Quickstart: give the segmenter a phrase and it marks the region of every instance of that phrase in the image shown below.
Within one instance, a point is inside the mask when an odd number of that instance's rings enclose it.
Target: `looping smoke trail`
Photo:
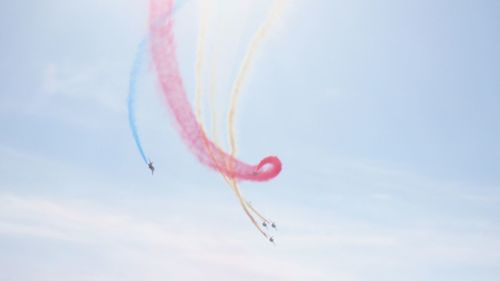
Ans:
[[[232,157],[220,149],[212,142],[208,138],[197,121],[193,113],[184,89],[176,57],[175,42],[173,34],[173,20],[170,16],[163,25],[159,26],[154,24],[162,14],[170,14],[172,10],[173,0],[150,0],[150,32],[151,36],[150,45],[152,56],[160,86],[170,111],[174,118],[182,138],[201,162],[210,167],[219,171],[228,177],[241,180],[264,181],[274,178],[281,172],[281,162],[276,156],[269,156],[260,161],[258,165],[251,165],[243,162]],[[233,163],[234,169],[227,169],[226,163]],[[207,146],[212,153],[207,152]]]

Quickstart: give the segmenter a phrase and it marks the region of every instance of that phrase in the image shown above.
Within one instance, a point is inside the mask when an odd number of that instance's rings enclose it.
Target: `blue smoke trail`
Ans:
[[[140,153],[142,158],[147,165],[148,163],[148,159],[146,156],[140,140],[136,123],[135,116],[135,108],[134,108],[137,91],[137,83],[139,75],[138,75],[144,60],[145,53],[148,45],[148,38],[144,38],[139,44],[133,64],[130,74],[129,84],[128,107],[128,113],[129,125],[134,139],[137,147]]]
[[[130,74],[129,83],[128,108],[128,114],[129,126],[131,130],[134,140],[144,162],[148,165],[149,159],[145,153],[141,143],[136,122],[135,113],[135,101],[137,93],[137,87],[140,71],[144,61],[147,49],[148,49],[149,36],[146,36],[139,44],[136,53]],[[161,20],[158,24],[160,24],[167,20],[176,13],[176,11],[189,1],[177,1],[179,2],[170,14],[166,15]]]

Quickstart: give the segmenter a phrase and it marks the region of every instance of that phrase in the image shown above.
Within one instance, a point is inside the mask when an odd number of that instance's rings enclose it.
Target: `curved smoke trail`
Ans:
[[[242,65],[235,81],[235,85],[232,92],[230,111],[231,113],[228,118],[229,132],[229,139],[232,141],[231,154],[235,158],[236,152],[236,139],[233,122],[236,110],[237,100],[237,96],[248,72],[248,69],[259,45],[264,39],[270,27],[277,17],[278,13],[283,7],[281,0],[276,0],[272,13],[266,19],[253,36],[246,53],[243,57]],[[210,9],[210,5],[201,5],[207,2],[202,2],[200,7],[200,21],[198,39],[198,48],[196,56],[195,73],[196,88],[195,95],[195,108],[196,117],[202,128],[207,132],[202,117],[201,102],[203,94],[201,76],[203,65],[206,36],[207,22],[207,15]],[[269,239],[269,233],[261,226],[271,225],[275,225],[252,206],[244,197],[237,181],[222,174],[224,180],[235,194],[245,213],[252,223],[263,236]],[[210,90],[209,105],[212,123],[211,125],[213,142],[219,146],[217,132],[217,116],[215,108],[215,101],[216,93],[215,80],[217,68],[214,61],[210,73]],[[262,224],[256,223],[259,218]]]
[[[146,38],[141,41],[137,49],[136,55],[133,64],[130,74],[129,84],[128,107],[128,116],[129,124],[134,140],[142,158],[147,165],[148,163],[148,158],[147,158],[141,143],[136,122],[135,115],[135,100],[137,92],[137,84],[139,72],[143,63],[144,58],[147,47],[148,39]]]
[[[138,45],[136,53],[130,73],[129,84],[128,99],[127,101],[129,126],[131,130],[135,143],[144,162],[148,164],[149,159],[144,151],[140,137],[136,121],[135,106],[135,101],[137,94],[137,86],[140,72],[146,56],[146,52],[148,48],[148,44],[150,39],[147,35]],[[169,18],[170,14],[166,14],[158,18],[154,25],[160,25]],[[174,9],[171,14],[173,14],[185,4],[190,1],[188,0],[184,1],[181,1]]]
[[[207,134],[207,131],[204,125],[201,103],[204,92],[202,88],[202,72],[204,64],[204,51],[206,43],[206,37],[208,22],[208,16],[211,6],[207,4],[209,1],[202,1],[200,8],[200,19],[198,35],[198,46],[196,54],[195,73],[195,116],[199,123],[204,133]],[[243,210],[252,223],[264,237],[269,238],[268,235],[257,221],[255,215],[260,218],[263,222],[269,222],[247,202],[242,193],[236,180],[228,177],[224,173],[220,173],[225,181],[235,194]],[[213,142],[219,146],[217,138],[216,123],[216,111],[214,108],[216,90],[215,87],[215,76],[216,70],[215,63],[213,63],[211,71],[210,90],[210,110],[212,114],[212,118]],[[205,147],[214,161],[213,154],[208,145]],[[217,167],[217,171],[221,171],[221,167]]]
[[[275,2],[271,13],[262,26],[257,31],[250,43],[241,65],[234,85],[232,90],[232,94],[230,102],[228,117],[229,139],[231,150],[231,156],[235,156],[237,152],[236,147],[235,117],[237,104],[241,91],[242,86],[247,75],[254,57],[259,46],[265,38],[269,31],[272,25],[278,17],[278,15],[283,9],[285,4],[284,0],[278,0]]]
[[[269,156],[260,161],[258,165],[250,165],[234,158],[217,147],[214,143],[210,141],[197,121],[185,92],[176,57],[175,42],[173,34],[173,21],[171,17],[167,18],[166,23],[159,26],[155,24],[162,15],[172,13],[173,0],[150,0],[150,45],[152,56],[160,86],[170,111],[176,122],[177,127],[182,138],[201,162],[210,167],[219,171],[230,178],[243,180],[264,181],[274,178],[281,172],[281,162],[276,156]],[[231,163],[230,168],[227,168],[227,163]]]

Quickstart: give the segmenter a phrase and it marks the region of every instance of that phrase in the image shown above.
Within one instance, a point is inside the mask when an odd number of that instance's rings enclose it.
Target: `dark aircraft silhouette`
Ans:
[[[153,176],[154,172],[155,168],[154,169],[153,162],[151,161],[149,161],[148,166],[148,167],[151,171]]]

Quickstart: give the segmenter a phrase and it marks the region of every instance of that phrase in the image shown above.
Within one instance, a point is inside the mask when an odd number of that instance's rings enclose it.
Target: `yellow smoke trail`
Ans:
[[[195,114],[197,121],[201,124],[202,132],[206,136],[206,129],[203,124],[202,109],[203,92],[202,87],[203,83],[202,78],[205,44],[206,46],[206,34],[209,9],[208,1],[202,1],[200,14],[201,12],[199,31],[197,53],[196,53],[195,76],[196,85],[195,92]],[[224,179],[235,193],[244,211],[254,225],[259,231],[262,234],[267,238],[268,236],[261,228],[251,213],[251,210],[242,195],[236,180],[229,178],[222,173],[221,174]],[[216,66],[214,62],[211,74],[212,82],[210,86],[211,88],[210,102],[209,106],[211,107],[212,115],[212,125],[211,123],[214,139],[214,143],[218,146],[217,136],[216,111],[214,110],[216,93],[215,80]],[[210,148],[207,144],[206,147],[208,149],[214,163],[217,163]]]
[[[208,21],[208,17],[209,9],[208,0],[203,0],[205,1],[201,1],[200,8],[200,13],[201,13],[199,25],[198,44],[196,55],[195,72],[195,102],[196,108],[195,113],[197,121],[199,122],[203,129],[202,116],[202,109],[201,105],[202,101],[202,73],[203,69],[204,53],[206,41],[206,33]]]
[[[235,117],[237,104],[243,83],[247,75],[249,68],[257,50],[262,41],[263,41],[269,32],[269,29],[278,17],[284,7],[285,2],[282,0],[277,0],[270,15],[258,30],[254,36],[244,57],[238,74],[232,92],[228,117],[229,139],[231,150],[231,154],[233,158],[236,156],[236,138],[234,117]],[[270,221],[260,214],[255,208],[242,198],[239,186],[235,179],[229,179],[225,178],[225,179],[236,193],[245,211],[252,221],[253,223],[267,239],[267,235],[256,222],[252,215],[250,215],[250,211],[266,222]],[[231,169],[232,163],[226,163]]]
[[[231,150],[231,154],[234,158],[237,152],[236,147],[236,138],[234,117],[236,113],[236,108],[241,91],[242,86],[254,57],[257,50],[262,41],[263,41],[269,32],[269,29],[278,17],[285,5],[285,1],[281,0],[277,0],[270,15],[259,29],[254,36],[244,57],[238,74],[232,92],[228,117],[229,139]],[[250,204],[242,198],[238,184],[235,179],[229,179],[225,178],[226,182],[228,182],[237,195],[243,208],[254,224],[263,235],[267,238],[268,236],[257,223],[249,211],[250,210],[262,220],[266,222],[270,221],[263,216]],[[226,165],[231,165],[231,163],[226,163]]]
[[[217,120],[218,116],[217,115],[216,105],[217,87],[216,81],[217,75],[217,68],[216,59],[219,55],[213,55],[214,59],[213,58],[211,67],[210,76],[210,90],[209,109],[211,113],[211,121],[212,137],[214,142],[218,147],[219,145],[218,141]]]
[[[271,13],[264,23],[259,29],[253,38],[244,57],[241,65],[234,85],[232,91],[228,116],[229,139],[231,150],[231,154],[233,157],[237,154],[236,147],[236,138],[234,117],[236,113],[236,108],[243,84],[258,47],[268,34],[270,28],[284,8],[285,4],[285,0],[276,0]]]
[[[236,108],[243,84],[258,47],[265,38],[269,32],[269,30],[278,17],[285,5],[285,0],[276,0],[271,13],[262,26],[257,31],[250,43],[248,50],[244,57],[232,90],[228,117],[229,139],[231,150],[231,154],[234,158],[237,152],[236,147],[236,138],[234,117],[236,113]],[[254,224],[265,237],[268,237],[266,233],[262,230],[248,211],[248,209],[256,215],[262,220],[266,222],[270,221],[260,214],[255,208],[242,198],[238,184],[235,179],[230,179],[229,185],[230,184],[240,200],[240,202],[251,219]],[[232,166],[232,163],[226,163],[226,165]]]

